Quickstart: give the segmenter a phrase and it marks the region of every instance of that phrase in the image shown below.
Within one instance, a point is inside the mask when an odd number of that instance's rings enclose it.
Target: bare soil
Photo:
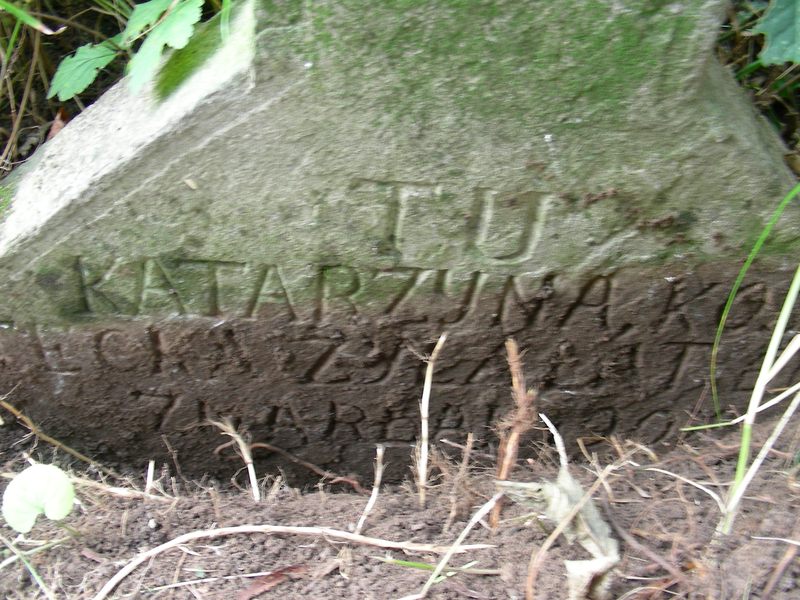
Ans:
[[[710,542],[721,513],[712,493],[723,497],[736,465],[737,431],[693,434],[670,447],[653,450],[617,441],[607,442],[608,454],[597,461],[601,467],[627,452],[627,462],[611,474],[594,498],[620,542],[623,558],[615,572],[612,598],[758,598],[787,599],[800,597],[800,564],[793,544],[771,538],[799,539],[796,440],[787,442],[769,459],[750,489],[732,534],[716,545]],[[64,460],[64,455],[34,440],[14,424],[2,428],[4,472],[17,472],[25,466],[25,454],[70,468],[85,481],[76,485],[80,505],[65,523],[79,533],[75,536],[42,519],[27,537],[13,542],[23,551],[53,540],[62,541],[28,557],[56,598],[94,598],[116,573],[141,553],[188,533],[244,525],[326,527],[351,533],[369,497],[326,484],[302,491],[287,486],[279,473],[262,477],[263,499],[256,505],[249,491],[226,482],[180,480],[173,465],[161,468],[149,497],[142,496],[144,474],[120,482]],[[431,572],[379,560],[389,558],[435,564],[441,555],[430,552],[403,552],[311,532],[304,535],[257,533],[211,534],[170,548],[143,562],[121,581],[109,598],[284,598],[400,598],[418,592]],[[451,545],[477,507],[495,492],[491,471],[474,464],[464,480],[458,480],[456,462],[438,457],[426,508],[421,510],[412,484],[382,489],[361,533],[377,540]],[[519,505],[507,504],[497,533],[480,524],[469,535],[465,543],[492,545],[455,556],[449,565],[494,570],[489,574],[455,573],[433,586],[428,598],[524,598],[529,559],[553,529]],[[537,579],[536,598],[566,598],[565,561],[590,558],[579,546],[569,546],[562,537],[547,555]],[[11,599],[46,598],[20,561],[5,561],[0,570],[0,596]],[[517,467],[513,478],[526,481],[556,477],[555,459],[549,448],[540,448],[537,458]],[[575,460],[570,471],[586,488],[596,480],[595,470]],[[757,441],[768,435],[768,425],[758,430]],[[13,532],[4,525],[2,535],[13,540]],[[444,532],[455,504],[456,517]]]

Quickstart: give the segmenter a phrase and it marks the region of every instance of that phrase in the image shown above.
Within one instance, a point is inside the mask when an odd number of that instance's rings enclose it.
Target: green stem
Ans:
[[[779,373],[773,371],[779,347],[797,298],[800,293],[800,266],[798,266],[785,299],[772,334],[760,371],[752,392],[742,429],[742,434],[734,482],[727,499],[725,514],[721,528],[723,534],[730,533],[740,500],[754,473],[749,468],[752,433],[752,429],[760,404],[769,381]]]
[[[713,403],[716,417],[718,421],[722,420],[716,377],[717,371],[717,361],[721,338],[731,308],[740,287],[748,270],[788,204],[800,193],[800,183],[798,183],[781,201],[773,213],[750,252],[735,281],[729,294],[719,323],[716,332],[712,349],[710,365],[710,380]]]

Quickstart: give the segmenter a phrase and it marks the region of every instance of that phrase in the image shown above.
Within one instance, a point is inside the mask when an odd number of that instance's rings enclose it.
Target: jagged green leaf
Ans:
[[[79,48],[75,54],[62,60],[57,69],[50,86],[47,98],[58,95],[59,101],[65,101],[84,91],[95,79],[100,69],[104,68],[117,56],[121,36],[117,35],[99,44],[88,44]]]
[[[753,30],[754,33],[760,33],[765,35],[765,44],[759,56],[761,62],[765,65],[781,64],[787,62],[800,63],[800,0],[772,0],[770,5]]]
[[[122,34],[122,43],[127,45],[140,36],[145,29],[155,24],[166,10],[171,6],[173,0],[149,0],[151,1],[135,5],[125,28]]]
[[[68,475],[54,465],[36,464],[27,468],[13,478],[3,494],[2,507],[2,514],[9,526],[21,533],[29,533],[39,515],[43,514],[51,520],[62,520],[72,511],[74,499],[74,487]]]
[[[139,89],[154,76],[165,48],[167,46],[177,49],[184,48],[193,34],[195,24],[201,19],[203,0],[182,0],[164,16],[162,20],[149,32],[141,46],[128,65],[128,72],[130,76],[130,87],[135,91]]]

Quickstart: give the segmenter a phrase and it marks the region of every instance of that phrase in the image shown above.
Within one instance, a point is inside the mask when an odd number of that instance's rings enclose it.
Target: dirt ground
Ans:
[[[14,424],[1,429],[3,472],[17,472],[25,466],[25,454],[66,467],[80,480],[76,487],[80,504],[65,522],[77,536],[41,519],[27,537],[13,541],[24,552],[50,542],[58,542],[27,556],[55,598],[97,598],[101,589],[136,556],[193,531],[198,537],[154,554],[123,577],[108,598],[182,599],[319,598],[397,599],[418,593],[431,573],[408,565],[386,563],[386,558],[436,564],[442,553],[397,550],[341,538],[355,528],[369,497],[325,482],[304,492],[287,486],[279,474],[261,475],[263,498],[256,505],[249,491],[226,482],[179,480],[172,465],[157,470],[149,498],[142,493],[145,473],[119,481],[65,459],[63,453],[35,440]],[[723,496],[736,464],[737,431],[718,431],[693,434],[669,447],[646,449],[629,442],[608,442],[609,455],[599,458],[594,469],[575,460],[570,470],[586,489],[597,480],[596,470],[616,460],[617,467],[593,497],[620,544],[622,560],[613,572],[612,598],[800,598],[800,561],[789,539],[800,540],[797,439],[785,441],[762,468],[747,495],[733,533],[716,546],[710,542],[721,512],[713,495]],[[449,547],[472,515],[495,491],[491,472],[477,463],[483,458],[477,453],[465,479],[458,476],[459,451],[450,448],[450,462],[436,458],[426,509],[420,509],[413,484],[381,489],[361,533],[381,543],[410,542]],[[529,560],[553,529],[520,505],[507,504],[497,533],[491,533],[483,521],[471,531],[464,543],[492,545],[453,556],[448,566],[486,570],[470,573],[455,571],[431,588],[428,598],[523,599]],[[546,555],[536,581],[536,598],[567,598],[564,561],[591,558],[580,546],[569,546],[561,536]],[[6,547],[0,569],[0,596],[11,599],[47,597]],[[542,447],[537,459],[518,466],[512,478],[523,482],[556,477],[555,452]],[[231,532],[217,536],[197,532],[246,525],[328,528],[341,532]],[[6,541],[14,539],[13,531],[3,524],[2,534]],[[768,435],[768,424],[757,431],[757,441]],[[247,476],[241,472],[238,477],[243,486]]]

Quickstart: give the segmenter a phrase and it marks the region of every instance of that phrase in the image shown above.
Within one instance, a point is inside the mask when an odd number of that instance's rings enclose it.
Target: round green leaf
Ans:
[[[2,506],[2,514],[9,526],[21,533],[28,533],[32,528],[40,513],[52,520],[60,520],[66,517],[72,510],[74,498],[74,488],[68,476],[60,469],[54,465],[36,464],[27,468],[11,480],[3,495]]]

